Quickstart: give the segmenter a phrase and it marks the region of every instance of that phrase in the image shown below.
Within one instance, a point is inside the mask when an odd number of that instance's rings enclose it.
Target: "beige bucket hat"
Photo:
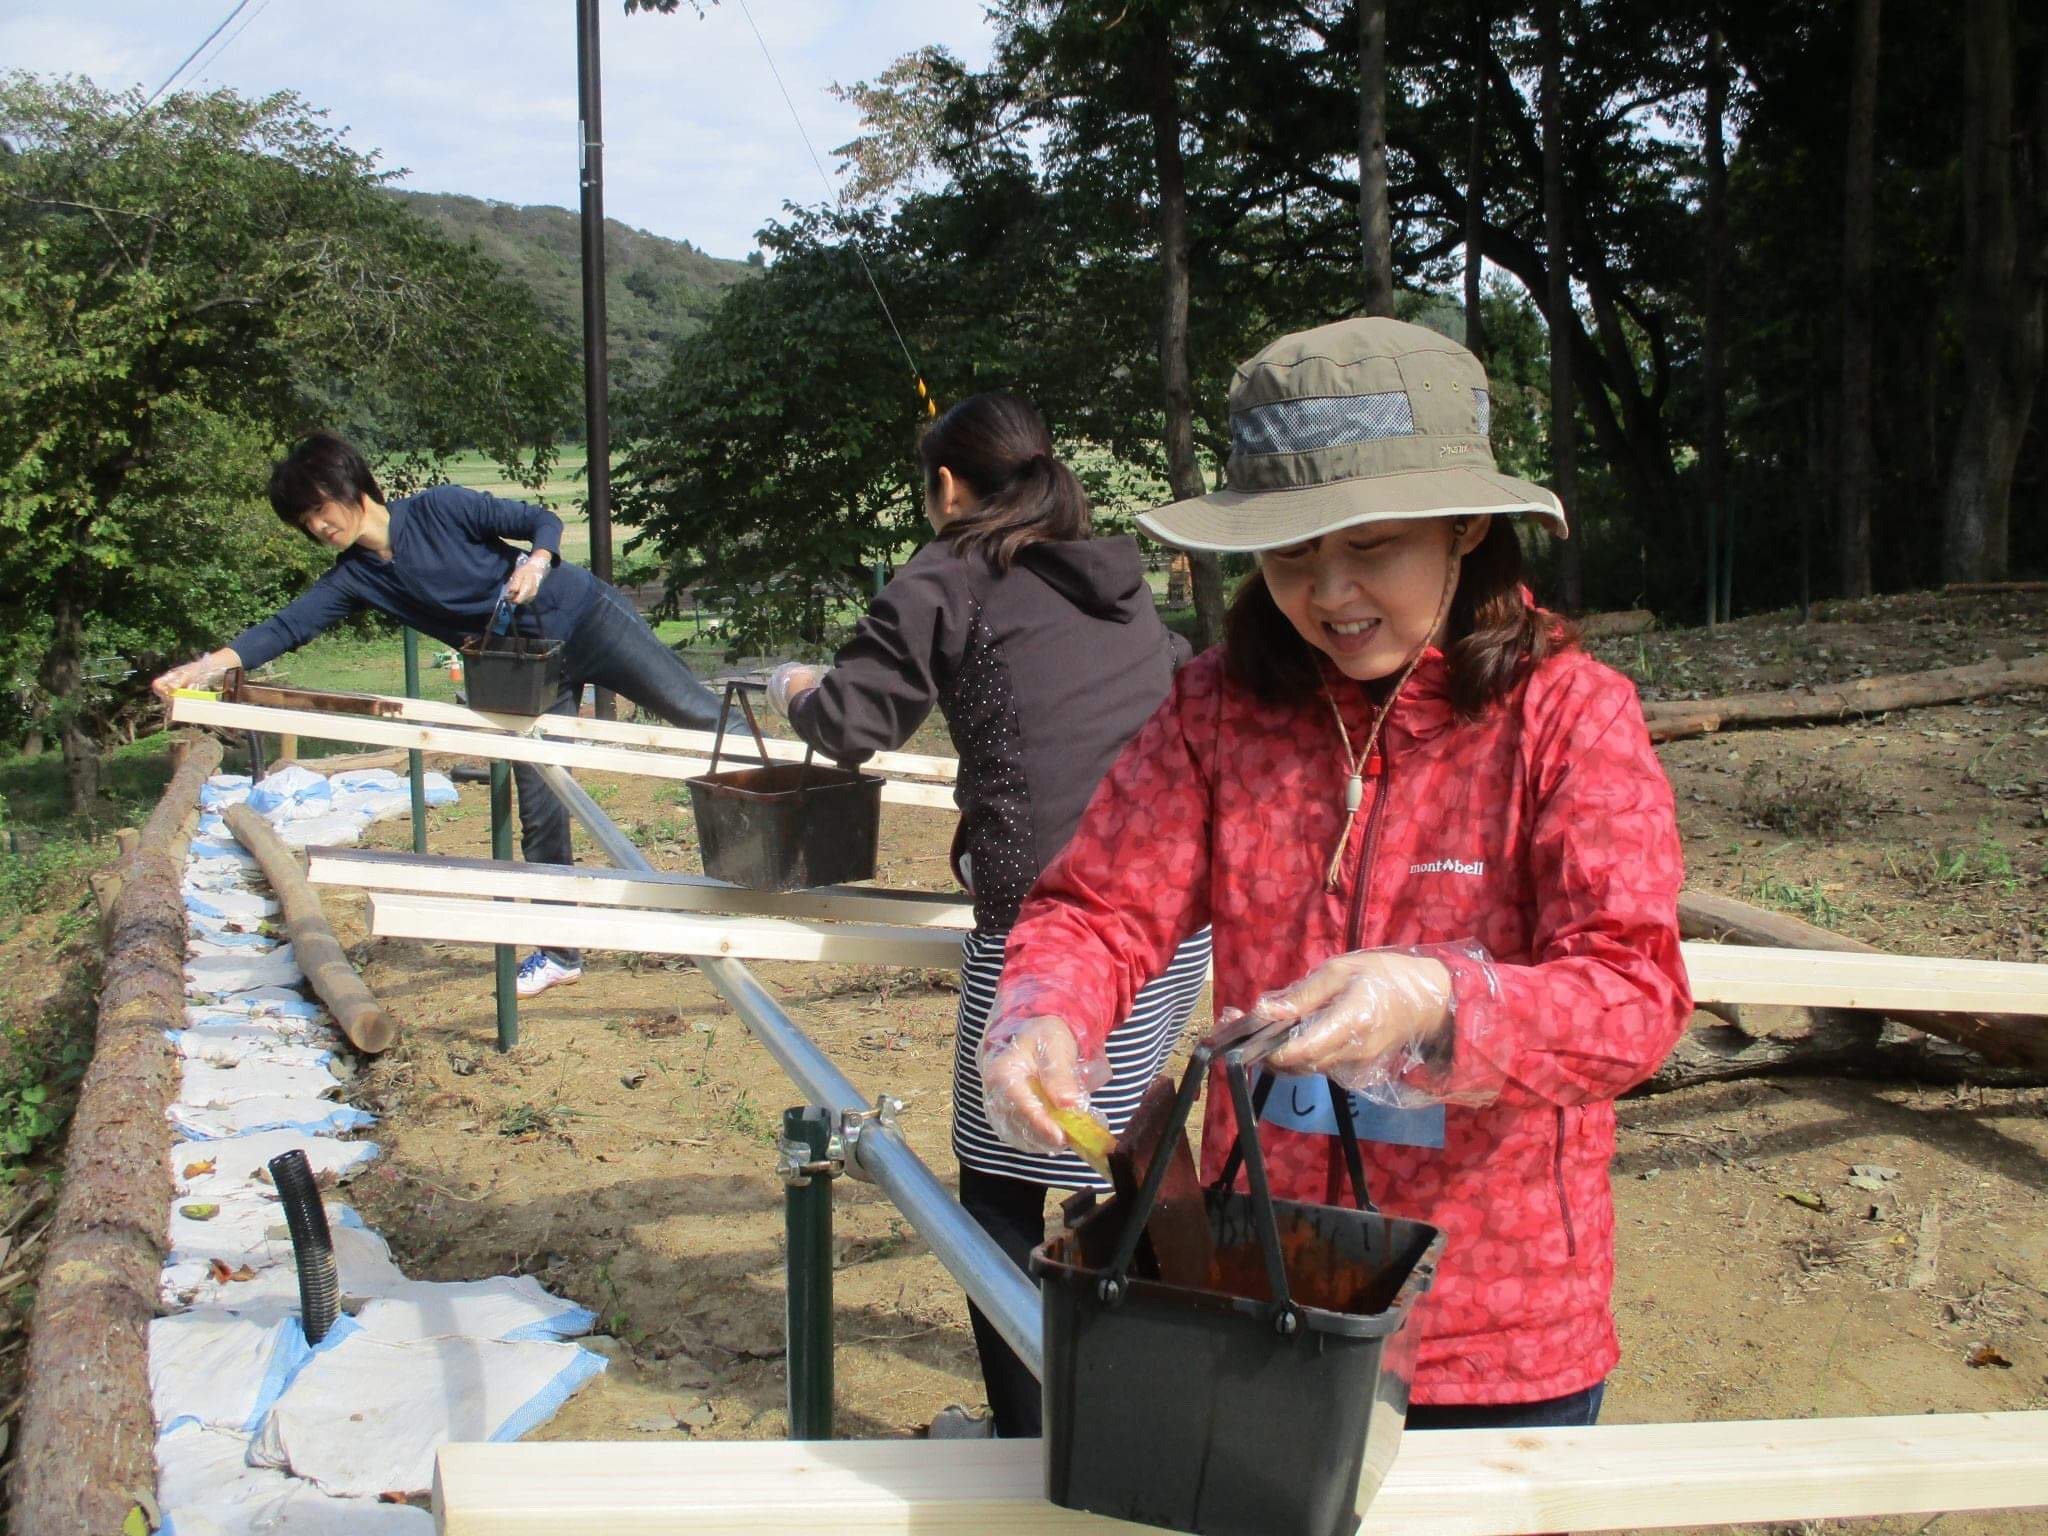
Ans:
[[[1497,471],[1488,436],[1490,402],[1485,372],[1470,350],[1427,328],[1386,318],[1360,318],[1283,336],[1236,370],[1228,397],[1232,442],[1226,489],[1140,514],[1138,524],[1161,541],[1189,550],[1251,553],[1295,544],[1347,527],[1384,520],[1491,513],[1536,515],[1560,538],[1569,535],[1563,509],[1553,492]]]

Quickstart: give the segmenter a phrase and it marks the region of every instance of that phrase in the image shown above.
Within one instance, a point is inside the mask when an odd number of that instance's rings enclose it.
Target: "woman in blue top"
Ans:
[[[586,683],[609,689],[678,726],[707,730],[716,726],[720,702],[658,638],[617,589],[559,558],[563,522],[547,508],[447,484],[388,503],[363,454],[337,435],[318,433],[301,440],[272,470],[268,495],[279,518],[339,553],[333,567],[281,612],[245,630],[227,646],[162,674],[151,686],[166,700],[177,687],[207,687],[233,667],[253,670],[368,608],[453,646],[487,629],[502,595],[517,605],[520,633],[565,639],[562,684],[550,713],[574,714]],[[531,764],[515,763],[524,857],[530,862],[571,863],[569,813]],[[517,972],[521,997],[582,977],[580,951],[546,946],[530,955]],[[531,542],[531,557],[507,543],[508,538]]]

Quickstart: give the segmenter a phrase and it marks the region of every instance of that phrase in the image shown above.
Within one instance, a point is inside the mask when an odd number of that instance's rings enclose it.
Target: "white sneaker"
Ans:
[[[993,1438],[996,1433],[992,1415],[977,1414],[958,1404],[946,1407],[936,1415],[927,1430],[927,1439],[941,1440]]]
[[[516,972],[516,993],[522,998],[535,996],[556,985],[569,984],[579,981],[584,973],[581,966],[565,966],[554,960],[542,951],[535,951],[523,961]]]

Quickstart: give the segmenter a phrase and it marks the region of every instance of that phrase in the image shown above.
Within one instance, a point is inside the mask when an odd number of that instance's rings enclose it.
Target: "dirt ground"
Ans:
[[[494,1051],[488,951],[366,937],[361,900],[337,894],[329,906],[373,988],[407,1020],[403,1044],[361,1076],[355,1097],[381,1115],[386,1157],[354,1195],[409,1272],[438,1279],[527,1271],[600,1312],[614,1366],[541,1433],[557,1438],[768,1437],[784,1433],[780,1197],[771,1144],[794,1091],[698,974],[681,964],[593,954],[584,981],[525,1006],[518,1050]],[[1615,1422],[2048,1407],[2048,1094],[1781,1077],[1682,1090],[1621,1105],[1617,1308],[1626,1351],[1607,1398]],[[1694,885],[1784,909],[1898,951],[2037,961],[2048,944],[2048,696],[2034,693],[1822,727],[1728,733],[1666,747]],[[1808,628],[1778,618],[1601,644],[1654,698],[1713,694],[2035,653],[2048,630],[2041,597],[1919,598],[1827,607]],[[981,1400],[961,1294],[904,1221],[869,1185],[837,1184],[838,1428],[847,1437],[915,1435],[946,1404]],[[757,973],[862,1089],[903,1097],[905,1134],[947,1176],[953,993],[947,974],[761,964]],[[591,780],[593,790],[659,866],[699,867],[680,787],[649,780]],[[943,886],[949,817],[893,806],[885,815],[883,884]],[[487,853],[486,795],[473,785],[430,831],[435,853]],[[2040,1529],[2039,1514],[1860,1523],[1857,1529],[1990,1535]],[[376,830],[377,846],[405,845],[402,822]],[[947,750],[931,728],[918,747]]]

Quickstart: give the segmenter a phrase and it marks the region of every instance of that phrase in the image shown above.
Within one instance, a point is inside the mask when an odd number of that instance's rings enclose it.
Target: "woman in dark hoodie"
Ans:
[[[976,1053],[1019,905],[1043,869],[1065,845],[1109,765],[1163,700],[1189,646],[1159,622],[1134,539],[1091,537],[1091,505],[1073,473],[1055,458],[1048,431],[1034,407],[1012,394],[988,393],[965,399],[934,423],[919,441],[926,514],[937,535],[888,584],[828,672],[794,663],[775,672],[769,695],[804,739],[835,760],[851,762],[904,744],[936,703],[948,722],[959,757],[953,868],[973,897],[976,921],[964,944],[955,1066],[953,1139],[963,1205],[1021,1267],[1043,1235],[1048,1189],[1108,1187],[1071,1152],[1047,1156],[1019,1152],[998,1140],[984,1116]],[[1111,1081],[1090,1100],[1118,1133],[1182,1032],[1206,980],[1210,951],[1206,930],[1184,941],[1167,970],[1140,993],[1129,1018],[1109,1038]],[[970,1311],[997,1435],[1036,1436],[1040,1431],[1039,1385],[977,1308]]]

